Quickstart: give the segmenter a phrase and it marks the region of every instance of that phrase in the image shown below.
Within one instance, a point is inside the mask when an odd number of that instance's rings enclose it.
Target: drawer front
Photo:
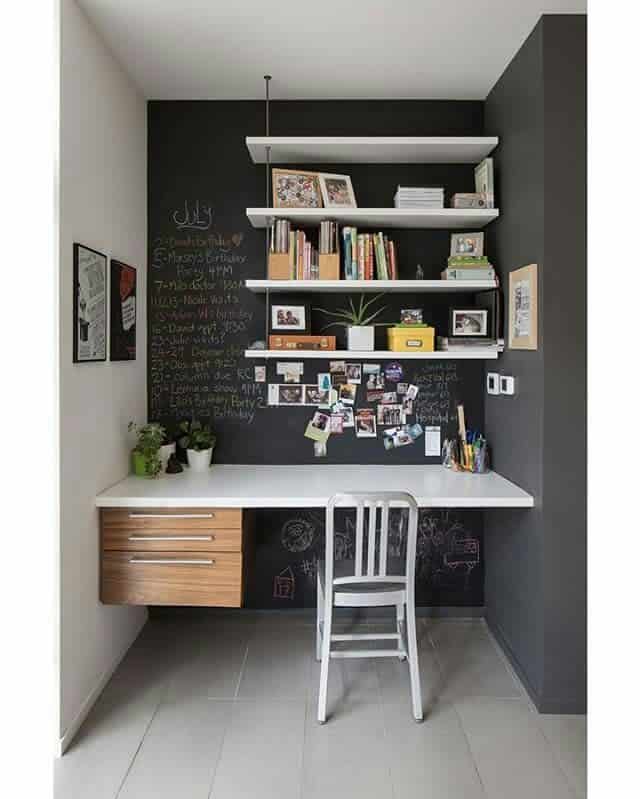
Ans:
[[[176,522],[176,528],[171,530],[158,529],[154,530],[118,527],[103,526],[102,539],[102,550],[158,552],[240,552],[242,548],[242,529],[181,529]]]
[[[238,553],[225,553],[215,554],[205,552],[189,553],[172,551],[155,554],[143,551],[125,552],[109,552],[102,553],[101,601],[108,604],[210,606],[240,607],[242,603],[242,555]]]
[[[190,531],[229,530],[242,528],[242,508],[207,508],[185,509],[166,508],[154,509],[118,508],[118,509],[102,509],[102,524],[103,530],[150,531]]]

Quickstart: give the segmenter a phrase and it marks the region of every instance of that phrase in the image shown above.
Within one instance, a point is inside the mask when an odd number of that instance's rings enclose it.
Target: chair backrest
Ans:
[[[328,585],[336,585],[363,582],[385,582],[390,583],[405,582],[408,590],[413,591],[414,583],[418,516],[418,506],[414,497],[408,492],[393,491],[378,493],[354,493],[336,494],[328,502],[326,513],[326,538],[325,577]],[[354,574],[334,579],[335,523],[335,511],[337,507],[356,510],[354,558]],[[389,514],[391,508],[408,509],[408,523],[406,539],[406,554],[402,574],[388,574]],[[381,521],[378,529],[378,512],[380,511]],[[368,510],[368,519],[365,525],[365,514]]]

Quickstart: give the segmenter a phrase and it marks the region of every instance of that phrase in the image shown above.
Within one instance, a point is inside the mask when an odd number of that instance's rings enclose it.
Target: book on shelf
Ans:
[[[394,199],[394,204],[396,208],[444,208],[444,187],[414,187],[398,186]]]
[[[453,337],[437,336],[437,349],[441,351],[466,351],[476,349],[483,349],[501,352],[504,350],[504,339],[500,338],[496,339],[467,337]]]
[[[441,272],[441,279],[446,280],[488,280],[495,281],[496,277],[494,267],[482,268],[453,268],[449,267]]]
[[[450,256],[447,263],[449,267],[454,267],[458,268],[468,266],[472,267],[485,266],[491,266],[487,256],[463,256],[458,255],[454,256]]]

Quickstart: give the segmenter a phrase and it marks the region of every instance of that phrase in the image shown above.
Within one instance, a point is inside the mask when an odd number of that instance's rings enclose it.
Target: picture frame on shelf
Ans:
[[[323,203],[325,208],[357,208],[357,204],[350,177],[346,175],[322,173],[318,174]]]
[[[318,177],[318,173],[298,170],[272,168],[272,185],[273,207],[282,209],[291,208],[322,208],[322,196]]]
[[[79,243],[74,243],[73,248],[73,363],[104,362],[107,357],[107,258],[105,254]]]
[[[486,204],[486,208],[494,208],[495,197],[494,194],[494,179],[493,158],[487,157],[476,166],[474,170],[475,186],[475,192],[485,196]]]
[[[489,334],[489,313],[488,309],[477,307],[450,308],[450,323],[449,334],[451,338],[460,337],[487,338]]]
[[[272,304],[270,311],[270,329],[272,333],[307,333],[309,329],[309,319],[310,317],[308,304],[294,303],[296,304]]]
[[[465,233],[455,233],[451,234],[451,238],[450,257],[478,257],[484,254],[484,232],[467,232]]]
[[[530,264],[509,273],[509,340],[508,344],[510,349],[531,350],[538,350],[538,339],[537,264]]]
[[[115,259],[110,259],[110,314],[109,337],[109,355],[111,361],[127,361],[136,359],[137,273],[135,268]]]

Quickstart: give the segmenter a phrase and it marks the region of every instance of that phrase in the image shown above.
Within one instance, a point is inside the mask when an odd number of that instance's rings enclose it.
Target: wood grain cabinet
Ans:
[[[251,517],[245,510],[232,508],[153,509],[110,508],[101,510],[101,601],[107,604],[211,606],[242,607],[244,589],[252,554]]]

